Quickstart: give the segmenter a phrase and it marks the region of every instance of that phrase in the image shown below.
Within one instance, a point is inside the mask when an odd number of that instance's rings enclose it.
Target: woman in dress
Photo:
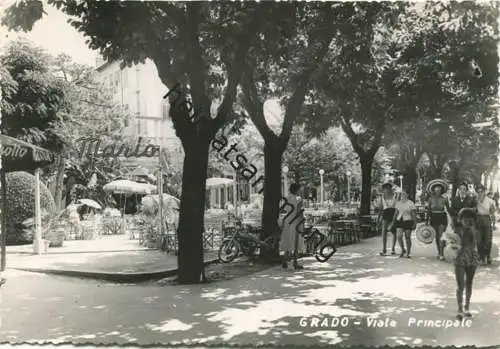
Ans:
[[[287,207],[291,208],[286,212],[286,215],[283,219],[283,228],[280,241],[280,249],[284,251],[285,255],[284,256],[283,268],[287,268],[289,260],[293,258],[293,265],[295,269],[301,269],[304,267],[297,262],[298,258],[299,250],[305,250],[305,244],[302,237],[300,236],[300,232],[304,231],[303,227],[305,220],[303,213],[303,205],[302,198],[298,194],[300,188],[299,184],[293,183],[289,189],[290,193],[287,197],[284,205],[282,205],[283,209]]]
[[[393,189],[393,185],[389,182],[385,182],[382,187],[383,192],[378,203],[377,208],[380,212],[382,219],[382,237],[383,249],[379,256],[386,256],[387,236],[388,232],[393,231],[392,250],[391,254],[395,256],[396,235],[394,230],[390,229],[391,222],[392,222],[395,214],[395,210],[396,198]]]
[[[411,258],[411,233],[416,227],[416,207],[414,203],[408,198],[408,194],[404,189],[401,193],[401,199],[397,202],[395,206],[396,212],[394,216],[393,220],[389,228],[396,227],[398,241],[401,248],[400,258],[405,256],[405,252],[407,258]],[[406,242],[406,250],[404,244],[403,237]]]
[[[430,224],[434,229],[436,233],[436,245],[438,254],[437,257],[440,260],[444,260],[443,251],[444,246],[441,240],[442,235],[446,228],[447,224],[447,216],[446,211],[449,207],[447,199],[443,195],[447,190],[448,186],[445,181],[439,179],[431,181],[428,185],[428,190],[430,193],[430,197],[428,201],[428,220],[430,220]]]
[[[474,209],[468,208],[463,208],[458,215],[459,226],[455,229],[460,238],[461,244],[455,260],[455,274],[457,285],[456,295],[458,307],[458,312],[457,319],[461,320],[464,317],[471,317],[470,308],[470,301],[472,293],[472,286],[475,273],[479,260],[479,256],[476,247],[476,222],[477,216]],[[465,288],[465,304],[463,304],[463,292]]]

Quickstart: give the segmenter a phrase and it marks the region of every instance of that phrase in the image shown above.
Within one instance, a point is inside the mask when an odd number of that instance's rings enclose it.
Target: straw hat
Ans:
[[[424,223],[419,223],[416,229],[416,236],[419,241],[425,244],[430,244],[433,242],[436,235],[435,229]]]
[[[444,194],[448,189],[448,184],[445,180],[441,179],[434,179],[427,183],[426,190],[429,194],[432,194],[433,190],[436,185],[440,185],[443,189],[442,193]]]

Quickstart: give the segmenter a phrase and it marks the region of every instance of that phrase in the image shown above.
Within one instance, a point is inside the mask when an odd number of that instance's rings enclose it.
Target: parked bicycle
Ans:
[[[262,241],[258,237],[260,234],[260,230],[249,227],[245,227],[240,220],[237,220],[234,228],[232,234],[223,240],[218,252],[218,258],[223,263],[229,263],[235,260],[239,255],[241,253],[246,256],[251,258],[255,256],[261,248],[271,249],[279,243],[279,236],[271,236]]]
[[[330,242],[326,241],[326,236],[317,229],[313,227],[305,228],[305,231],[301,233],[308,248],[308,252],[312,250],[311,254],[314,256],[317,261],[322,263],[326,262],[336,253],[337,249],[335,245]]]

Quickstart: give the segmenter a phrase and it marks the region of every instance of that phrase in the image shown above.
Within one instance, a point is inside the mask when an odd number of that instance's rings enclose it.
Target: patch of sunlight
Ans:
[[[489,287],[478,289],[474,289],[473,292],[474,303],[480,303],[497,302],[500,298],[500,290],[490,286]]]
[[[45,299],[46,302],[54,302],[61,301],[64,299],[61,297],[53,297]]]
[[[152,297],[145,297],[143,300],[144,303],[149,304],[150,304],[158,300],[159,298],[158,296],[154,296]]]
[[[109,332],[103,335],[107,336],[116,336],[120,335],[120,332],[116,331],[111,331],[113,332]]]
[[[79,339],[95,339],[97,336],[94,334],[86,334],[82,335],[75,336],[72,338]]]
[[[307,337],[318,338],[318,336],[320,340],[328,342],[328,344],[333,345],[340,343],[344,340],[338,335],[338,331],[315,331],[317,332],[303,334]]]
[[[415,339],[411,337],[397,336],[399,337],[392,336],[388,336],[387,339],[389,340],[393,340],[395,344],[400,345],[407,345]]]
[[[160,332],[181,331],[189,330],[194,326],[192,325],[186,324],[176,319],[172,319],[172,320],[163,321],[161,326],[159,326],[151,324],[146,324],[145,327],[150,330],[156,332]]]
[[[262,292],[245,290],[242,290],[239,294],[233,295],[229,295],[223,298],[226,300],[232,300],[240,298],[245,298],[258,296],[262,296],[263,294]]]
[[[16,297],[17,298],[23,300],[33,300],[36,299],[32,296],[28,294],[21,294]]]
[[[352,270],[347,270],[343,273],[341,272],[337,272],[337,270],[333,270],[330,274],[326,275],[317,271],[311,271],[312,274],[318,274],[317,277],[312,277],[308,280],[304,280],[304,283],[307,283],[309,285],[315,284],[324,285],[333,285],[338,281],[333,278],[340,278],[350,276],[357,276],[366,274],[372,272],[376,273],[378,272],[382,272],[386,269],[380,268],[372,268],[374,269]]]
[[[212,299],[221,297],[227,290],[227,289],[226,289],[219,288],[208,291],[207,291],[202,294],[201,295],[202,298],[212,298]]]
[[[97,305],[99,306],[94,306],[91,308],[96,309],[104,309],[108,307],[105,305]]]
[[[245,333],[256,333],[263,335],[275,328],[275,322],[281,319],[289,317],[296,317],[297,324],[301,317],[315,316],[319,314],[340,314],[348,316],[363,316],[367,313],[342,308],[338,306],[330,305],[308,305],[299,303],[293,300],[275,299],[257,302],[252,308],[245,309],[235,308],[227,308],[220,312],[213,312],[207,316],[207,320],[213,322],[221,322],[225,329],[225,334],[221,336],[222,339],[229,340],[235,336]]]
[[[445,295],[427,290],[430,286],[437,284],[439,280],[438,276],[430,274],[417,276],[409,273],[384,277],[360,279],[354,282],[349,282],[338,280],[325,281],[324,284],[329,285],[333,285],[333,287],[325,287],[301,292],[304,297],[308,299],[315,298],[323,299],[324,301],[333,302],[338,299],[367,300],[372,300],[375,294],[378,301],[391,301],[395,298],[410,301],[419,301],[434,304],[440,304]]]
[[[293,284],[287,283],[283,283],[282,285],[281,283],[281,287],[286,288],[298,288],[302,286],[299,284]]]

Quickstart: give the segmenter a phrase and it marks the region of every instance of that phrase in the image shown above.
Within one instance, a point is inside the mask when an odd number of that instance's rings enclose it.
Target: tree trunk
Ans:
[[[6,182],[6,172],[4,167],[0,171],[0,176],[2,195],[2,203],[1,212],[2,210],[1,219],[1,226],[0,255],[1,253],[0,270],[1,272],[5,271],[6,265],[6,252],[7,230],[7,218],[6,214],[7,210],[7,206],[8,204],[6,198],[7,193]]]
[[[61,210],[63,207],[62,197],[63,191],[63,186],[65,166],[65,160],[63,155],[59,155],[57,158],[57,164],[55,184],[54,198],[57,212]]]
[[[407,191],[408,195],[410,199],[411,200],[415,202],[417,189],[417,181],[418,177],[417,172],[417,165],[415,162],[414,164],[410,164],[406,166],[405,171],[403,176],[403,180],[404,186]]]
[[[265,174],[264,197],[262,219],[262,227],[263,227],[261,239],[262,240],[269,236],[280,234],[280,229],[277,223],[277,219],[279,215],[279,211],[280,201],[282,197],[281,190],[281,166],[282,162],[283,148],[270,140],[266,140],[264,148]],[[267,249],[261,249],[260,258],[264,261],[268,261],[273,259],[279,257],[279,249],[277,245],[273,250]]]
[[[371,194],[372,166],[374,158],[374,154],[367,153],[369,154],[364,154],[358,154],[359,156],[361,166],[362,178],[361,204],[360,207],[360,215],[369,215],[371,210]]]
[[[182,189],[181,203],[178,232],[178,282],[182,284],[189,284],[198,283],[204,280],[204,264],[203,243],[204,215],[206,188],[206,181],[208,162],[209,140],[198,139],[185,149],[185,154],[183,170]]]

